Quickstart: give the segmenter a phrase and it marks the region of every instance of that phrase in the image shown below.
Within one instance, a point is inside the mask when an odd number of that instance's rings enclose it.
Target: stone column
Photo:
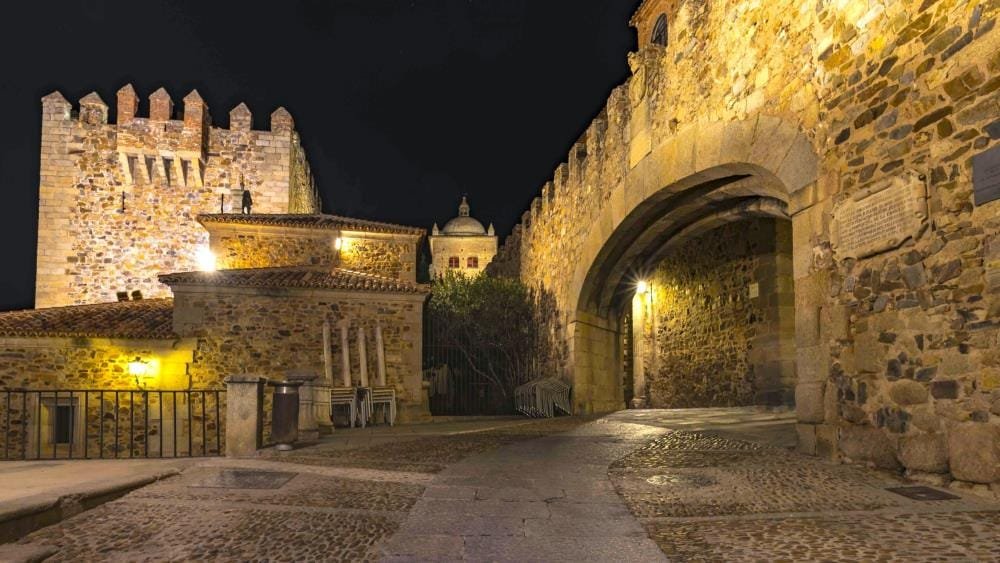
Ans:
[[[360,382],[361,387],[369,387],[367,368],[366,343],[366,336],[364,326],[358,326],[358,346],[359,360]]]
[[[253,457],[262,446],[263,428],[263,392],[267,379],[258,375],[243,374],[228,376],[224,381],[226,388],[226,444],[225,451],[227,457]]]
[[[378,386],[383,387],[387,386],[387,381],[384,350],[383,337],[380,324],[376,324],[375,330],[377,361],[377,382]]]
[[[633,391],[632,408],[646,408],[648,404],[648,398],[646,392],[645,363],[646,341],[645,327],[647,322],[646,301],[646,294],[636,294],[632,300],[632,333],[631,337],[633,349],[632,365],[633,369]]]
[[[317,418],[316,397],[321,386],[321,381],[315,373],[305,372],[287,372],[286,379],[290,382],[300,382],[299,393],[299,406],[298,427],[299,441],[311,441],[319,438],[319,426]],[[329,411],[329,399],[327,399],[327,414]],[[330,395],[327,390],[327,398]]]
[[[351,387],[349,348],[348,321],[344,318],[339,324],[341,339],[342,373],[342,380],[341,382],[344,387]]]
[[[323,351],[324,373],[323,383],[328,386],[332,384],[333,379],[332,352],[332,348],[331,327],[329,318],[325,318],[323,323],[322,332]]]

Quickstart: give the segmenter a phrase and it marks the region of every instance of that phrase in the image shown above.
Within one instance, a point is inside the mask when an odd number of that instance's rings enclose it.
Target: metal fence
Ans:
[[[424,377],[429,384],[430,412],[434,415],[499,415],[516,414],[514,399],[514,389],[528,380],[531,360],[491,346],[466,344],[458,345],[443,339],[444,330],[440,327],[436,327],[431,315],[424,315],[423,369]]]
[[[142,458],[216,456],[224,452],[225,420],[225,391],[212,389],[167,391],[139,390],[39,390],[0,390],[0,452],[3,460]]]

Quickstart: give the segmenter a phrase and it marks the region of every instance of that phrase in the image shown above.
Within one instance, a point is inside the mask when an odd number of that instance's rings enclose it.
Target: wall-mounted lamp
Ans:
[[[639,280],[636,285],[636,293],[640,295],[646,294],[649,290],[649,286],[648,282],[644,280]]]
[[[199,270],[209,272],[217,270],[216,257],[207,247],[200,247],[196,253],[196,259]]]
[[[129,361],[128,366],[128,372],[135,380],[136,386],[141,389],[145,389],[145,384],[144,380],[150,372],[150,366],[148,362],[144,361],[137,355],[134,360]]]
[[[334,242],[335,251],[336,250],[340,251],[343,246],[343,240],[341,237],[337,237]]]

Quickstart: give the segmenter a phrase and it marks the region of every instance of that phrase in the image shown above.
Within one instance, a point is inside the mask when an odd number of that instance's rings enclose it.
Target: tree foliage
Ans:
[[[434,281],[428,309],[431,336],[427,344],[432,347],[431,356],[436,349],[448,350],[451,361],[460,364],[449,366],[454,369],[471,372],[497,388],[504,397],[512,397],[514,388],[534,376],[533,370],[540,340],[536,323],[534,297],[530,289],[518,280],[480,275],[468,278],[448,271],[445,276]]]

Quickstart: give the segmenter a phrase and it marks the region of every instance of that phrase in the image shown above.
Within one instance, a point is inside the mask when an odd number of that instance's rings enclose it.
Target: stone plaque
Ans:
[[[972,157],[973,173],[974,204],[978,206],[1000,198],[1000,145],[991,149],[976,155]]]
[[[835,207],[831,227],[831,243],[838,258],[863,258],[898,247],[907,239],[916,235],[927,220],[927,195],[924,177],[915,171],[908,170],[894,177],[886,179],[858,192]]]

